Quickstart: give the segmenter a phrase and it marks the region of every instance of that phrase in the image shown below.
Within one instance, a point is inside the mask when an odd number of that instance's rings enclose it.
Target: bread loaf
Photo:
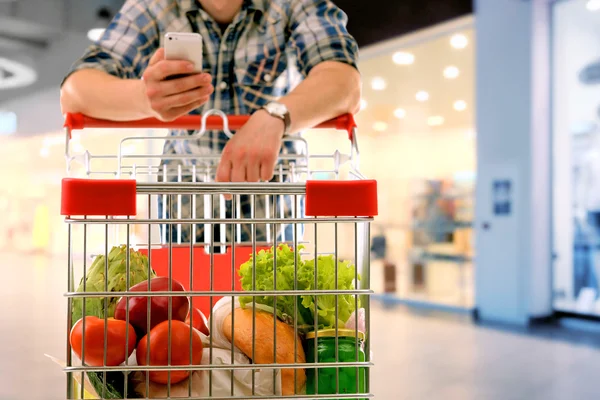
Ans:
[[[276,319],[276,348],[277,358],[275,359],[273,354],[274,346],[274,318],[272,314],[256,309],[256,317],[254,345],[255,347],[253,363],[258,364],[285,363],[283,364],[305,363],[306,359],[300,338],[294,335],[294,328],[283,322]],[[253,332],[253,310],[236,308],[235,315],[233,344],[252,360]],[[282,383],[282,395],[287,396],[299,393],[306,383],[306,375],[304,369],[296,369],[296,390],[294,390],[294,369],[281,369]],[[222,326],[222,332],[228,340],[232,342],[232,316],[230,313],[225,319]],[[297,351],[295,360],[295,345]]]

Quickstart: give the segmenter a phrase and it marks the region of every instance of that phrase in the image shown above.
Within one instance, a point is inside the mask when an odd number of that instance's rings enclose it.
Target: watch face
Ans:
[[[286,114],[287,110],[287,109],[284,104],[276,103],[269,103],[267,106],[269,112],[277,115],[278,116],[282,117]]]

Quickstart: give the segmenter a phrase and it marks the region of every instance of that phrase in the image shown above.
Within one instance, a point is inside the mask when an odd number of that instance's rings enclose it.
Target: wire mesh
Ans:
[[[215,184],[214,180],[217,157],[186,159],[177,164],[150,165],[153,154],[124,155],[120,148],[116,156],[86,154],[83,158],[68,156],[69,163],[83,162],[88,177],[114,176],[137,179],[138,208],[143,210],[134,218],[67,216],[69,250],[67,298],[68,325],[67,346],[67,399],[96,398],[275,399],[310,398],[363,399],[372,397],[369,386],[370,357],[369,294],[369,227],[372,217],[306,217],[303,212],[306,193],[305,180],[324,171],[339,179],[341,166],[352,158],[335,151],[332,156],[311,156],[302,139],[291,139],[300,154],[283,154],[270,183]],[[118,169],[93,169],[95,161],[116,161]],[[331,167],[310,169],[310,160],[330,161]],[[123,140],[148,140],[156,139],[142,137]]]

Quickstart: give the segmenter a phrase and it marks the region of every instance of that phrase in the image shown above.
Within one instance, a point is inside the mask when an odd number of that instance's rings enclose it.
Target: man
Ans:
[[[209,132],[196,141],[172,140],[165,143],[163,166],[172,172],[178,170],[177,164],[188,167],[195,162],[177,159],[171,155],[222,153],[215,180],[222,182],[253,182],[271,180],[284,134],[294,134],[341,114],[358,112],[360,97],[360,76],[356,68],[358,47],[345,28],[347,17],[329,0],[127,0],[98,43],[90,47],[82,58],[76,62],[64,81],[61,91],[62,112],[76,112],[99,118],[115,120],[130,120],[153,117],[168,121],[189,113],[196,114],[215,108],[229,114],[251,114],[249,122],[230,139],[221,132]],[[171,31],[196,32],[202,36],[204,45],[203,73],[175,79],[164,80],[171,76],[191,73],[189,62],[165,60],[162,45],[164,34]],[[272,207],[261,196],[255,199],[255,217],[274,216],[265,209]],[[242,215],[249,217],[252,209],[250,197],[243,197],[241,201]],[[291,199],[285,199],[283,215],[292,216]],[[257,240],[267,240],[266,228],[258,226]],[[249,240],[252,233],[247,225],[242,231],[242,240]],[[190,217],[187,197],[182,208],[184,218]],[[200,225],[195,233],[199,241],[204,235]],[[172,131],[171,135],[186,135],[194,132]],[[184,231],[182,240],[187,241],[189,233],[180,227],[179,232]],[[205,210],[199,201],[196,209]]]

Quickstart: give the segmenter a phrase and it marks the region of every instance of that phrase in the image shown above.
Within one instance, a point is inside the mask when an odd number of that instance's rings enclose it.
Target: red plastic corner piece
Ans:
[[[62,180],[61,203],[61,215],[72,216],[136,216],[136,180],[118,180],[80,179],[66,178]]]
[[[66,113],[63,127],[68,128],[71,130],[76,130],[83,129],[85,124],[84,125],[85,117],[81,114]]]
[[[373,217],[378,215],[377,188],[377,182],[374,180],[359,180],[355,181],[307,181],[306,186],[306,215],[314,217]]]
[[[336,129],[341,130],[346,130],[348,134],[348,138],[352,143],[354,140],[354,130],[357,126],[353,114],[347,114],[343,116],[336,119]]]

